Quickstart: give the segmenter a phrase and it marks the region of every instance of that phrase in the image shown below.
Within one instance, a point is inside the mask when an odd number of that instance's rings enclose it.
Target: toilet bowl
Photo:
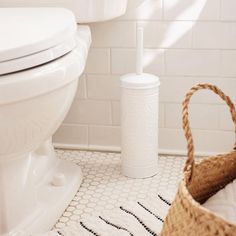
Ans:
[[[124,14],[127,4],[127,0],[71,0],[35,1],[1,0],[0,5],[0,236],[30,235],[36,233],[43,233],[51,229],[75,195],[82,181],[82,173],[80,167],[72,163],[57,158],[52,143],[52,136],[60,125],[68,112],[75,95],[79,78],[84,69],[91,41],[91,34],[88,26],[79,25],[75,23],[96,22],[111,19]]]
[[[64,119],[70,107],[77,89],[78,80],[84,69],[91,40],[89,26],[79,26],[78,31],[74,16],[70,11],[63,9],[25,9],[0,9],[0,34],[5,36],[0,38],[0,235],[18,235],[22,230],[30,233],[35,232],[43,232],[50,229],[63,212],[77,191],[82,180],[82,174],[79,166],[57,159],[52,145],[51,138]],[[3,22],[8,22],[7,27],[2,26]]]

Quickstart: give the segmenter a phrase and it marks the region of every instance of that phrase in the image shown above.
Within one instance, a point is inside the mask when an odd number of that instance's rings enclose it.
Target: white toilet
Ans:
[[[77,89],[78,80],[84,69],[91,40],[90,30],[88,26],[76,25],[76,22],[86,22],[105,20],[115,17],[124,13],[127,0],[89,0],[55,1],[50,5],[74,9],[75,16],[71,11],[61,8],[4,8],[8,7],[19,7],[19,1],[6,0],[0,2],[0,16],[0,236],[14,236],[20,234],[20,232],[39,233],[50,230],[61,215],[78,190],[82,180],[82,175],[80,167],[69,162],[57,159],[52,145],[51,138],[64,119],[70,107]],[[45,1],[26,1],[21,1],[22,6],[44,6]],[[110,2],[117,3],[117,10],[113,13],[109,9],[109,4],[113,10],[114,6]],[[78,13],[75,9],[82,9],[83,14]]]

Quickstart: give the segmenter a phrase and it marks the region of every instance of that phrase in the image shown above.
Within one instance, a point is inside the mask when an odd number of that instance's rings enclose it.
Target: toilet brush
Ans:
[[[136,67],[136,73],[127,74],[121,77],[121,137],[122,159],[122,172],[125,176],[133,178],[144,178],[153,176],[157,174],[158,168],[158,118],[159,96],[159,88],[160,82],[158,77],[154,75],[143,73],[143,37],[144,31],[142,27],[137,27],[137,44]]]

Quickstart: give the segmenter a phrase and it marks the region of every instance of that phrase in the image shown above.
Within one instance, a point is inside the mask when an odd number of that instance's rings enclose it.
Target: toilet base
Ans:
[[[36,218],[32,219],[31,223],[27,231],[31,233],[41,233],[51,230],[54,225],[58,220],[61,216],[77,192],[82,182],[82,172],[79,166],[73,163],[63,160],[58,160],[58,163],[56,167],[45,179],[38,187],[39,206],[41,205],[39,212]],[[54,186],[55,183],[60,186]],[[63,178],[59,174],[64,176],[64,181]]]
[[[75,195],[79,188],[81,184],[82,180],[82,173],[80,167],[74,164],[63,160],[59,160],[54,170],[52,170],[38,186],[38,205],[41,207],[38,207],[37,213],[30,217],[32,219],[28,219],[28,226],[26,225],[24,231],[30,234],[37,233],[43,233],[51,229],[57,221],[69,204]],[[63,184],[60,186],[54,186],[55,182],[58,185]],[[64,181],[63,178],[63,174],[64,176]]]
[[[35,151],[18,156],[14,159],[0,162],[0,236],[25,236],[32,235],[49,231],[59,219],[77,192],[82,182],[82,172],[79,166],[71,162],[65,160],[59,159],[55,153],[51,140],[51,138],[42,143]]]
[[[52,228],[68,206],[70,202],[73,198],[78,190],[81,184],[82,180],[82,172],[79,166],[73,163],[63,160],[57,160],[57,164],[45,177],[37,186],[37,194],[38,198],[37,203],[37,208],[32,215],[28,216],[26,220],[15,230],[9,234],[3,236],[22,235],[29,235],[33,234],[44,233],[52,229]],[[65,178],[63,180],[62,174]]]

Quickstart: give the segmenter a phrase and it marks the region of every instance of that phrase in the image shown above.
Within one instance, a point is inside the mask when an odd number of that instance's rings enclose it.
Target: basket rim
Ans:
[[[187,185],[189,178],[191,175],[191,169],[190,169],[183,171],[183,177],[179,185],[179,190],[177,191],[182,191],[182,192],[186,198],[186,200],[195,208],[199,208],[197,209],[203,212],[203,214],[207,214],[208,216],[212,218],[213,217],[218,220],[231,227],[235,228],[236,231],[236,223],[231,222],[227,220],[218,214],[211,211],[204,207],[198,202],[195,200],[189,191]],[[220,158],[226,155],[236,154],[236,150],[233,150],[233,151],[222,154],[217,155],[213,156],[207,157],[197,163],[195,167],[196,167],[202,164],[203,162],[211,160],[211,159]]]

